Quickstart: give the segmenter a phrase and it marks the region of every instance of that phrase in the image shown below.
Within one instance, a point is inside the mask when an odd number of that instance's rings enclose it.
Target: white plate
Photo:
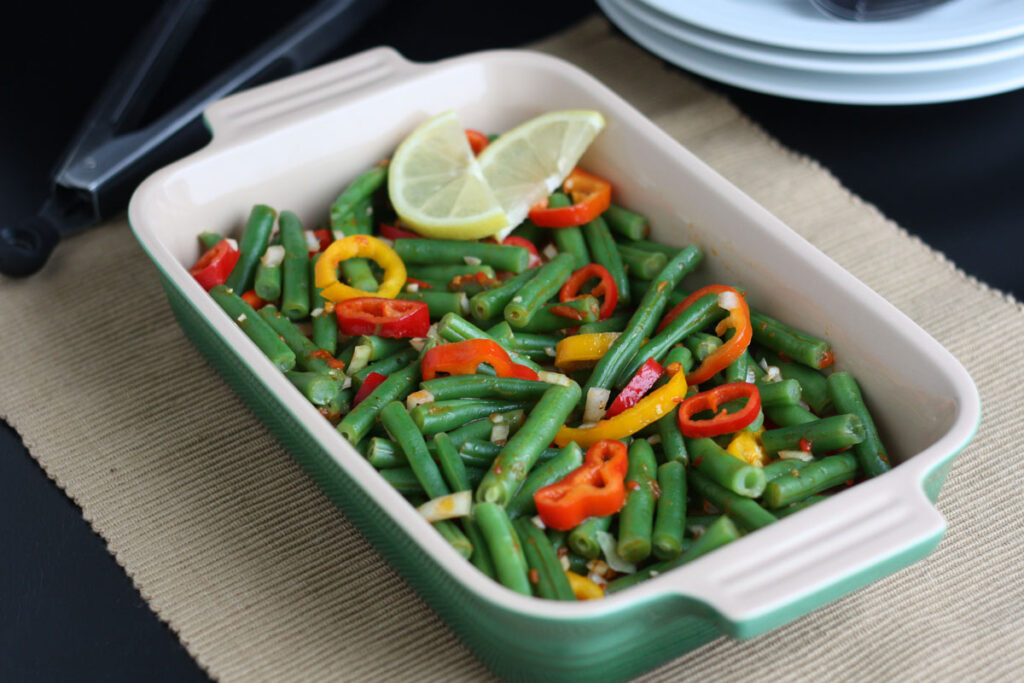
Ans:
[[[643,0],[649,5],[673,17],[708,30],[757,43],[800,49],[852,53],[888,53],[942,50],[986,43],[1024,34],[1024,0],[955,0],[912,16],[882,22],[853,22],[829,17],[812,6],[809,0]]]
[[[643,0],[615,0],[620,7],[639,21],[657,26],[666,34],[676,39],[714,52],[748,61],[795,69],[841,73],[905,73],[942,70],[987,64],[1024,54],[1024,34],[1013,38],[960,48],[922,52],[875,54],[839,53],[792,49],[748,41],[707,30],[680,20],[652,8]]]
[[[615,24],[640,45],[668,61],[706,77],[758,92],[816,101],[850,104],[885,105],[932,103],[968,99],[1008,91],[1024,86],[1024,54],[989,64],[953,69],[918,73],[855,74],[818,72],[754,63],[681,42],[665,32],[659,24],[647,24],[630,15],[615,0],[597,0],[598,4]]]

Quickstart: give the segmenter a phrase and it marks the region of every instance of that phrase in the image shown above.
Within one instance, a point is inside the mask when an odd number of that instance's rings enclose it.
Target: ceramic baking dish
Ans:
[[[488,666],[507,678],[619,679],[639,673],[721,634],[748,639],[924,557],[938,543],[946,524],[932,504],[954,457],[972,437],[981,413],[977,392],[963,367],[922,329],[700,161],[594,78],[559,59],[524,51],[486,52],[430,64],[412,64],[390,49],[380,48],[227,98],[205,112],[214,136],[208,147],[152,175],[135,193],[128,212],[134,231],[158,269],[173,310],[188,335],[330,497]],[[885,475],[862,484],[676,570],[604,600],[567,604],[521,596],[488,579],[456,554],[290,384],[190,277],[186,268],[197,259],[199,231],[237,232],[254,202],[295,211],[311,225],[320,220],[341,188],[360,171],[388,156],[403,137],[428,116],[453,108],[469,127],[499,132],[541,112],[563,108],[592,108],[603,112],[609,124],[583,159],[583,166],[611,180],[622,203],[650,216],[654,239],[676,245],[697,242],[708,256],[691,285],[723,280],[749,289],[751,305],[831,340],[841,368],[852,371],[861,381],[897,466]]]

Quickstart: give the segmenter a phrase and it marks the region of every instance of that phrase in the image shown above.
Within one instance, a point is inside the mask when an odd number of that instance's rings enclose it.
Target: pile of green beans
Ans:
[[[415,280],[398,298],[426,303],[433,326],[426,339],[341,335],[332,305],[315,285],[316,248],[296,213],[255,205],[240,235],[239,260],[225,283],[209,294],[291,384],[403,496],[416,504],[471,490],[473,504],[462,516],[430,522],[443,539],[480,571],[517,593],[555,600],[575,600],[581,582],[612,593],[651,578],[830,497],[858,481],[886,473],[891,464],[858,382],[847,372],[833,371],[830,344],[759,312],[751,312],[753,342],[730,365],[686,396],[726,383],[749,382],[758,388],[762,410],[753,423],[732,433],[696,439],[683,433],[675,406],[638,432],[622,437],[628,456],[623,505],[615,514],[587,518],[563,532],[545,526],[534,501],[537,491],[566,478],[584,465],[586,450],[573,441],[557,449],[553,443],[562,426],[579,424],[589,391],[607,390],[613,398],[650,358],[688,373],[724,345],[715,325],[727,315],[715,293],[699,297],[659,332],[664,314],[688,296],[681,281],[699,268],[704,255],[696,245],[670,246],[648,240],[648,219],[614,203],[602,215],[582,225],[550,230],[527,222],[512,233],[530,240],[544,256],[539,266],[529,267],[531,252],[522,246],[489,242],[401,238],[392,246]],[[380,224],[394,222],[386,196],[386,164],[370,169],[342,190],[323,221],[336,235],[378,234]],[[422,357],[436,346],[473,339],[492,340],[515,362],[538,373],[536,380],[497,376],[495,369],[482,364],[475,374],[422,378]],[[599,319],[603,293],[584,289],[572,300],[560,301],[559,291],[576,270],[592,262],[605,267],[619,292],[618,307],[607,319]],[[619,332],[607,352],[590,366],[564,373],[554,365],[558,344],[572,335]],[[371,260],[351,259],[340,264],[338,278],[357,289],[374,290],[383,273]],[[569,206],[569,198],[558,192],[549,197],[549,207]],[[203,247],[213,247],[222,236],[203,232]],[[283,261],[263,258],[284,251]]]

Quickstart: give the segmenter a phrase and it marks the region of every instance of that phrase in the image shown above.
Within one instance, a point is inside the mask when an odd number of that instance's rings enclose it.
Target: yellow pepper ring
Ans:
[[[685,396],[687,387],[685,376],[679,365],[674,363],[668,369],[673,375],[665,385],[649,394],[635,405],[612,418],[600,421],[591,427],[583,428],[561,427],[553,440],[559,447],[563,447],[571,441],[575,441],[580,447],[587,448],[604,439],[620,439],[633,434],[666,415],[677,406],[678,402]]]
[[[573,335],[562,339],[556,346],[555,366],[563,370],[577,370],[594,365],[602,357],[606,354],[621,333],[615,332]]]
[[[333,241],[317,260],[315,271],[315,285],[322,289],[322,297],[334,302],[360,297],[371,297],[394,298],[401,292],[407,277],[405,265],[393,249],[380,239],[366,235],[354,235]],[[338,266],[341,262],[352,258],[367,258],[376,262],[384,271],[384,277],[376,292],[368,292],[354,288],[339,281],[337,271]]]

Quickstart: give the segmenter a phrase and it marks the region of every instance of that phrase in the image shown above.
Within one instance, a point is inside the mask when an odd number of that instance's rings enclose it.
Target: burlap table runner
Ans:
[[[27,281],[0,281],[0,414],[16,428],[41,466],[74,499],[148,602],[211,676],[226,679],[480,679],[489,674],[326,499],[194,350],[174,323],[151,266],[123,221],[115,221],[61,244],[47,270]],[[1020,446],[1024,417],[1016,406],[1017,384],[1024,376],[1021,353],[994,354],[978,335],[987,329],[1005,339],[1024,339],[1021,304],[980,284],[841,187],[825,170],[779,146],[724,100],[615,34],[603,19],[595,17],[537,47],[566,58],[597,76],[711,165],[919,323],[964,363],[980,388],[986,416],[978,435],[954,467],[938,504],[950,523],[944,542],[929,558],[770,634],[745,643],[721,638],[653,671],[651,679],[699,676],[714,680],[832,677],[842,679],[942,679],[1011,677],[1024,671],[1024,622],[1016,613],[1024,598],[1021,578],[1024,517],[1019,483],[1024,477]]]

